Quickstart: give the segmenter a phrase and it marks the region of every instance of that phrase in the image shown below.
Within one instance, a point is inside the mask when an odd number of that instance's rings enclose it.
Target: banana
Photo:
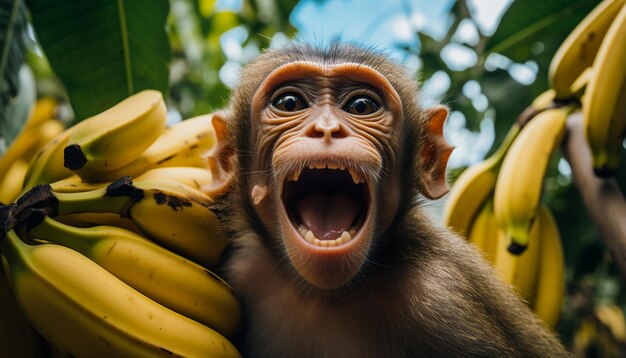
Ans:
[[[163,180],[149,180],[132,183],[127,177],[113,183],[109,186],[85,192],[71,193],[53,193],[49,187],[39,187],[48,190],[59,205],[51,210],[56,215],[63,215],[88,212],[101,213],[116,213],[121,216],[130,218],[137,227],[147,236],[159,244],[204,266],[211,266],[217,263],[228,239],[218,227],[218,221],[215,215],[209,208],[212,203],[212,199],[196,189],[180,183]]]
[[[134,223],[130,218],[122,217],[116,213],[105,213],[83,212],[82,213],[68,214],[55,217],[56,220],[64,224],[82,228],[103,225],[114,226],[135,232],[143,235],[143,232]]]
[[[468,241],[478,248],[485,259],[492,264],[494,264],[499,235],[499,228],[495,219],[493,208],[493,196],[489,196],[478,214],[471,227]]]
[[[21,310],[16,300],[11,286],[5,271],[6,261],[0,254],[0,258],[3,261],[0,265],[0,318],[0,352],[0,357],[10,357],[31,358],[42,357],[37,350],[36,332]]]
[[[593,65],[594,73],[588,84],[583,104],[584,118],[583,122],[585,134],[592,153],[594,172],[601,177],[607,177],[613,175],[619,166],[619,154],[621,150],[626,127],[626,5],[622,5],[621,9],[615,18],[601,44]]]
[[[498,150],[488,158],[482,162],[467,168],[458,178],[451,189],[445,204],[443,215],[444,224],[464,236],[468,235],[473,221],[480,209],[484,204],[487,197],[492,194],[496,183],[497,174],[505,154],[517,136],[520,130],[519,125],[514,124],[509,131],[503,142]]]
[[[508,249],[510,239],[507,238],[505,233],[500,230],[497,240],[494,265],[497,276],[502,280],[512,285],[520,296],[528,303],[533,302],[535,295],[540,252],[542,228],[544,224],[541,217],[537,217],[533,222],[530,228],[528,236],[528,249],[518,255],[511,254]]]
[[[101,182],[112,181],[124,176],[135,177],[153,168],[162,167],[173,167],[190,166],[207,167],[206,153],[214,146],[216,141],[212,121],[215,114],[209,114],[196,117],[185,120],[165,129],[161,136],[154,141],[148,148],[126,165],[120,168],[99,172],[97,178],[91,178],[92,181]]]
[[[39,239],[68,247],[84,255],[141,293],[170,309],[216,330],[226,336],[232,335],[237,327],[240,315],[239,303],[230,287],[219,277],[206,269],[154,244],[138,234],[121,228],[110,226],[99,226],[88,228],[78,228],[62,224],[46,216],[45,214],[31,217],[28,224],[33,226],[28,232],[29,239]]]
[[[519,254],[525,249],[528,243],[528,236],[531,220],[535,215],[539,202],[545,172],[553,153],[564,135],[567,116],[573,108],[566,106],[558,108],[549,109],[540,113],[524,128],[511,146],[502,163],[495,187],[494,200],[494,212],[499,225],[511,242],[509,246],[509,251]]]
[[[198,190],[207,185],[211,184],[212,180],[212,173],[208,168],[194,167],[186,167],[164,167],[151,169],[134,178],[135,181],[141,181],[157,179],[158,180],[166,180],[181,183]]]
[[[160,92],[153,90],[145,90],[127,98],[105,111],[82,121],[73,131],[64,150],[64,166],[72,170],[83,179],[90,181],[103,181],[101,173],[121,168],[129,163],[148,148],[164,132],[166,121],[166,107]]]
[[[551,86],[556,92],[557,99],[563,99],[573,96],[570,87],[583,71],[588,67],[592,66],[597,55],[598,51],[607,31],[625,2],[625,0],[606,0],[599,3],[595,9],[588,14],[570,34],[561,45],[554,55],[549,68],[549,79]],[[623,64],[623,57],[620,62]],[[624,36],[620,37],[623,41]]]
[[[22,194],[28,191],[39,184],[45,184],[57,181],[73,175],[71,171],[63,166],[64,158],[64,149],[68,142],[69,138],[74,126],[62,132],[40,149],[29,164],[29,168],[24,180]]]
[[[28,245],[21,241],[14,231],[10,231],[5,239],[0,242],[0,247],[9,264],[15,295],[23,310],[40,333],[61,350],[73,356],[88,357],[151,357],[175,355],[193,357],[238,357],[239,353],[229,341],[213,330],[162,306],[136,291],[84,256],[66,247],[52,244]]]
[[[55,119],[49,119],[32,126],[30,119],[29,120],[18,136],[16,137],[7,150],[0,158],[0,179],[9,169],[9,168],[15,161],[20,160],[30,162],[37,152],[40,149],[64,130],[63,124],[59,121]]]
[[[22,184],[28,168],[28,163],[21,159],[17,159],[12,164],[4,174],[4,176],[0,183],[0,203],[13,203],[19,195],[22,189]]]
[[[87,182],[77,175],[72,175],[72,176],[50,183],[50,185],[53,191],[63,193],[69,193],[89,191],[104,187],[110,184],[110,182],[106,182],[98,183]]]
[[[553,216],[547,207],[541,206],[538,212],[538,219],[541,223],[540,244],[540,259],[539,272],[536,293],[532,307],[537,316],[546,323],[549,327],[554,328],[558,321],[560,314],[563,298],[565,294],[565,268],[564,255],[559,231]]]

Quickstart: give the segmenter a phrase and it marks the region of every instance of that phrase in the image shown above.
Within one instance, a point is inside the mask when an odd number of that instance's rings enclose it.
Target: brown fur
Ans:
[[[290,265],[274,227],[265,227],[255,212],[247,188],[255,149],[250,147],[249,123],[251,98],[265,77],[280,65],[297,60],[307,60],[322,63],[356,62],[366,64],[384,74],[403,100],[403,136],[400,140],[403,157],[399,159],[401,178],[420,178],[419,150],[427,141],[425,112],[420,106],[417,84],[402,68],[377,53],[355,47],[335,44],[326,49],[297,46],[264,54],[245,68],[231,103],[232,116],[227,131],[235,148],[233,189],[222,198],[221,213],[226,228],[233,234],[232,249],[227,262],[225,274],[244,304],[246,315],[239,346],[245,356],[256,357],[480,357],[554,357],[567,355],[553,334],[549,333],[507,286],[496,279],[491,268],[474,249],[461,238],[428,222],[416,199],[423,190],[418,180],[399,180],[402,200],[398,213],[390,226],[376,233],[367,261],[357,276],[344,286],[331,290],[317,289],[301,279]],[[379,183],[378,191],[384,193],[391,181]]]

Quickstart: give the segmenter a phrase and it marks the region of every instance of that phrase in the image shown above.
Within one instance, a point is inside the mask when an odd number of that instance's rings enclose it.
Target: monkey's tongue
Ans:
[[[304,197],[298,201],[297,206],[298,213],[304,225],[320,240],[333,240],[341,236],[344,231],[348,231],[350,227],[355,221],[358,214],[359,208],[356,202],[347,195],[339,193],[331,194],[313,193]]]

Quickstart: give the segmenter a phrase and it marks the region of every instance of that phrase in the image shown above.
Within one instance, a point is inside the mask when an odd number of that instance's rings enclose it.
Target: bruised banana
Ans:
[[[532,223],[527,237],[528,243],[528,249],[518,255],[511,254],[508,249],[510,239],[507,238],[505,233],[500,230],[497,239],[497,245],[495,255],[494,265],[497,276],[502,280],[512,285],[520,296],[527,302],[533,302],[538,271],[540,251],[542,228],[544,224],[541,220],[543,218],[536,218]]]
[[[557,224],[549,209],[545,206],[541,206],[538,212],[538,216],[537,220],[541,222],[540,229],[540,259],[539,274],[537,280],[537,285],[536,294],[531,307],[538,317],[546,323],[549,327],[554,328],[558,322],[561,310],[562,303],[565,292],[565,266],[563,249]]]
[[[593,65],[593,75],[588,84],[583,102],[583,110],[584,116],[583,123],[585,134],[591,150],[592,155],[594,172],[601,177],[608,177],[615,173],[619,165],[619,154],[621,150],[626,128],[626,5],[622,5],[620,10],[607,32],[601,44]]]
[[[471,226],[468,241],[478,248],[485,259],[493,265],[495,261],[495,257],[500,231],[496,221],[493,209],[493,196],[489,196]]]
[[[212,199],[196,189],[180,183],[163,180],[151,180],[132,182],[127,178],[123,178],[105,187],[86,192],[70,193],[52,193],[59,206],[54,211],[59,215],[63,215],[88,212],[99,213],[116,213],[123,217],[127,217],[146,235],[154,241],[204,266],[211,266],[217,263],[226,244],[227,239],[225,234],[219,230],[216,215],[208,208],[212,203]]]
[[[492,194],[496,184],[497,174],[503,159],[507,151],[520,131],[519,125],[514,124],[509,131],[501,146],[495,153],[485,160],[466,169],[459,177],[453,185],[448,196],[444,209],[443,216],[444,224],[464,236],[468,236],[474,219],[480,210],[484,205],[486,199]]]
[[[231,343],[217,332],[156,303],[127,285],[86,257],[69,248],[54,244],[26,245],[13,230],[0,243],[0,248],[7,260],[10,268],[10,278],[17,300],[36,329],[58,348],[72,356],[87,357],[166,357],[170,356],[205,357],[238,357],[239,353]]]
[[[592,65],[605,35],[626,0],[606,0],[599,3],[594,10],[589,13],[570,34],[565,40],[554,55],[549,68],[549,79],[551,86],[556,92],[557,99],[564,99],[572,96],[574,94],[570,91],[570,87],[583,71]],[[622,42],[625,37],[621,36]],[[620,62],[624,63],[623,57]]]
[[[231,336],[237,327],[240,315],[239,303],[231,289],[221,278],[206,269],[155,244],[135,233],[118,227],[108,226],[99,226],[88,228],[78,228],[62,224],[46,216],[45,212],[37,217],[30,217],[28,233],[29,239],[38,239],[65,246],[84,255],[133,288],[162,305],[172,310],[214,329],[225,336]]]
[[[102,181],[102,173],[118,169],[128,164],[149,147],[164,132],[166,121],[166,107],[160,92],[153,90],[144,90],[125,99],[114,106],[103,112],[80,122],[72,132],[64,151],[64,166],[73,171],[82,178],[89,181]]]
[[[144,151],[123,167],[99,172],[97,178],[90,179],[90,181],[99,182],[113,181],[123,176],[135,177],[153,168],[162,167],[171,167],[190,166],[207,167],[206,154],[215,144],[216,140],[212,121],[215,114],[209,114],[188,119],[166,128],[164,132]]]
[[[539,204],[545,172],[553,153],[559,144],[564,134],[567,117],[572,108],[568,106],[546,110],[538,114],[521,132],[511,146],[502,163],[495,187],[494,200],[494,212],[499,225],[510,240],[508,250],[516,255],[523,252],[528,244],[530,224]]]

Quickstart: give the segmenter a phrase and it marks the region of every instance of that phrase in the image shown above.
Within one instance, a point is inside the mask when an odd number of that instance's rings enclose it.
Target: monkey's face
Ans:
[[[305,280],[318,288],[331,289],[343,285],[358,273],[365,261],[376,233],[385,229],[393,218],[397,209],[400,190],[397,159],[401,134],[402,107],[400,97],[385,77],[366,65],[350,63],[325,65],[309,62],[294,62],[277,68],[266,78],[253,96],[251,112],[253,133],[251,147],[259,150],[252,162],[252,173],[272,173],[268,175],[253,176],[248,188],[258,215],[269,232],[281,231],[276,237],[280,239],[292,265]]]

